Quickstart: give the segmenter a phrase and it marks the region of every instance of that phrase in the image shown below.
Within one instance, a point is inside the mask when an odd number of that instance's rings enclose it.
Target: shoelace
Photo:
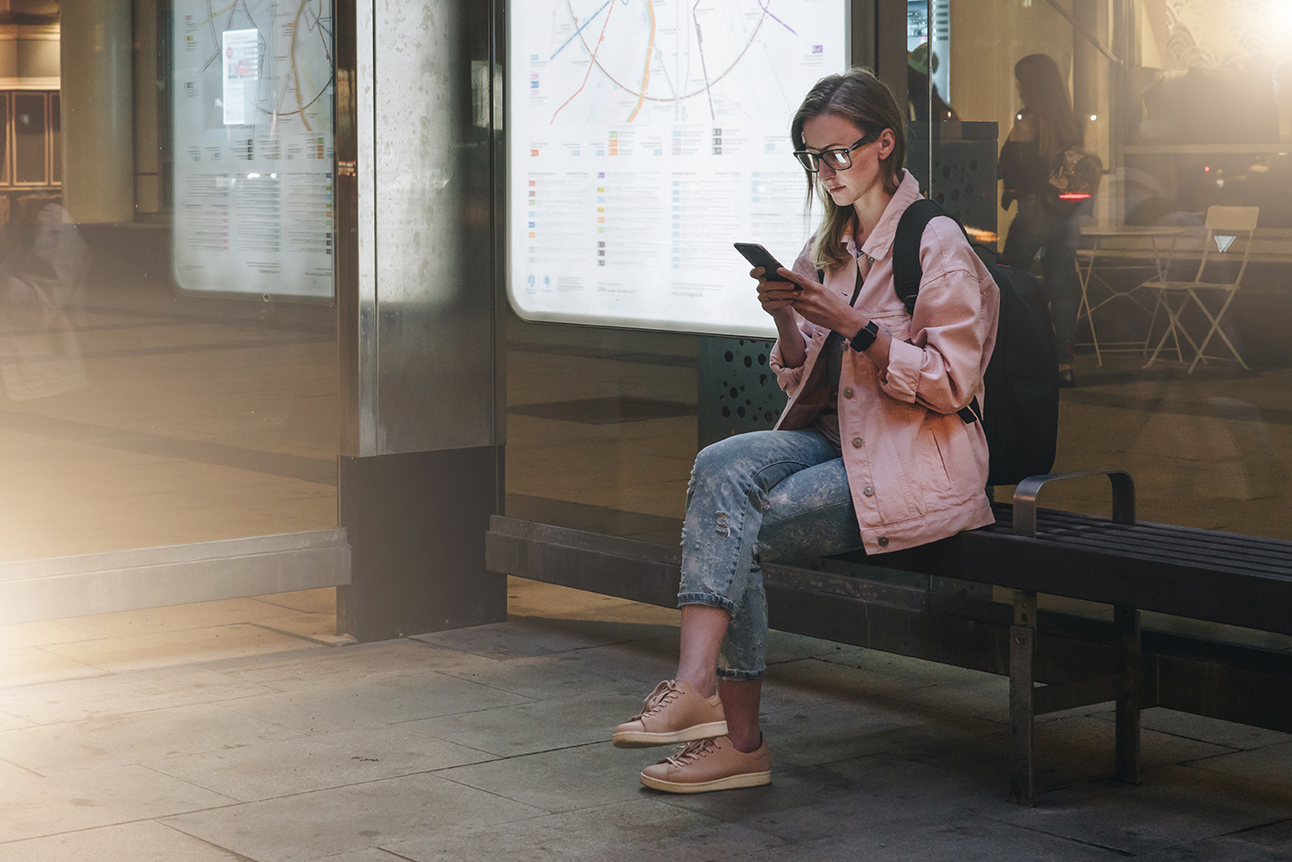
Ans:
[[[674,753],[665,759],[675,767],[684,767],[706,756],[712,751],[716,751],[717,747],[715,739],[710,738],[687,743],[674,749]]]
[[[642,713],[634,718],[639,719],[649,715],[667,705],[676,696],[681,695],[674,680],[667,680],[659,683],[651,694],[645,699]]]

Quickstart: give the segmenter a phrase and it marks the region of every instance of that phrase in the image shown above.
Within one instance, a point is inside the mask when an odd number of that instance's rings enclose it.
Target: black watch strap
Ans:
[[[859,352],[863,352],[871,346],[876,340],[879,332],[879,328],[875,321],[871,320],[852,337],[850,344],[852,349]]]

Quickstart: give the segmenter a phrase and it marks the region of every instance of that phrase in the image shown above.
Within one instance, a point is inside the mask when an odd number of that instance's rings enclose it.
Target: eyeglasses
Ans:
[[[870,144],[878,140],[883,129],[868,134],[850,146],[829,149],[819,152],[814,152],[805,150],[794,151],[793,155],[809,173],[815,173],[819,171],[820,164],[827,163],[836,172],[847,170],[852,166],[851,152]]]

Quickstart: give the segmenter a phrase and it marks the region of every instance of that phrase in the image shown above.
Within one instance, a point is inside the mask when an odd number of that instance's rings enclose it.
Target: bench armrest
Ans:
[[[1131,476],[1123,471],[1094,470],[1059,474],[1051,474],[1029,477],[1017,484],[1013,500],[1013,535],[1035,538],[1037,518],[1037,498],[1042,487],[1051,481],[1101,475],[1107,476],[1111,483],[1113,498],[1113,522],[1130,525],[1136,523],[1134,486]]]

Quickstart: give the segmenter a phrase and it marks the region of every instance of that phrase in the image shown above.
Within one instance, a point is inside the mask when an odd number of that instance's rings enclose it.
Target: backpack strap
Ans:
[[[922,274],[919,252],[924,229],[933,218],[940,216],[951,217],[935,202],[924,197],[912,203],[903,213],[897,227],[893,244],[893,267],[895,292],[909,314],[913,315]]]
[[[893,244],[893,271],[895,292],[909,314],[913,316],[922,276],[922,267],[920,261],[920,246],[924,229],[933,218],[940,217],[954,218],[935,202],[924,197],[910,204],[900,217]],[[979,420],[980,409],[976,398],[957,413],[966,425]]]

